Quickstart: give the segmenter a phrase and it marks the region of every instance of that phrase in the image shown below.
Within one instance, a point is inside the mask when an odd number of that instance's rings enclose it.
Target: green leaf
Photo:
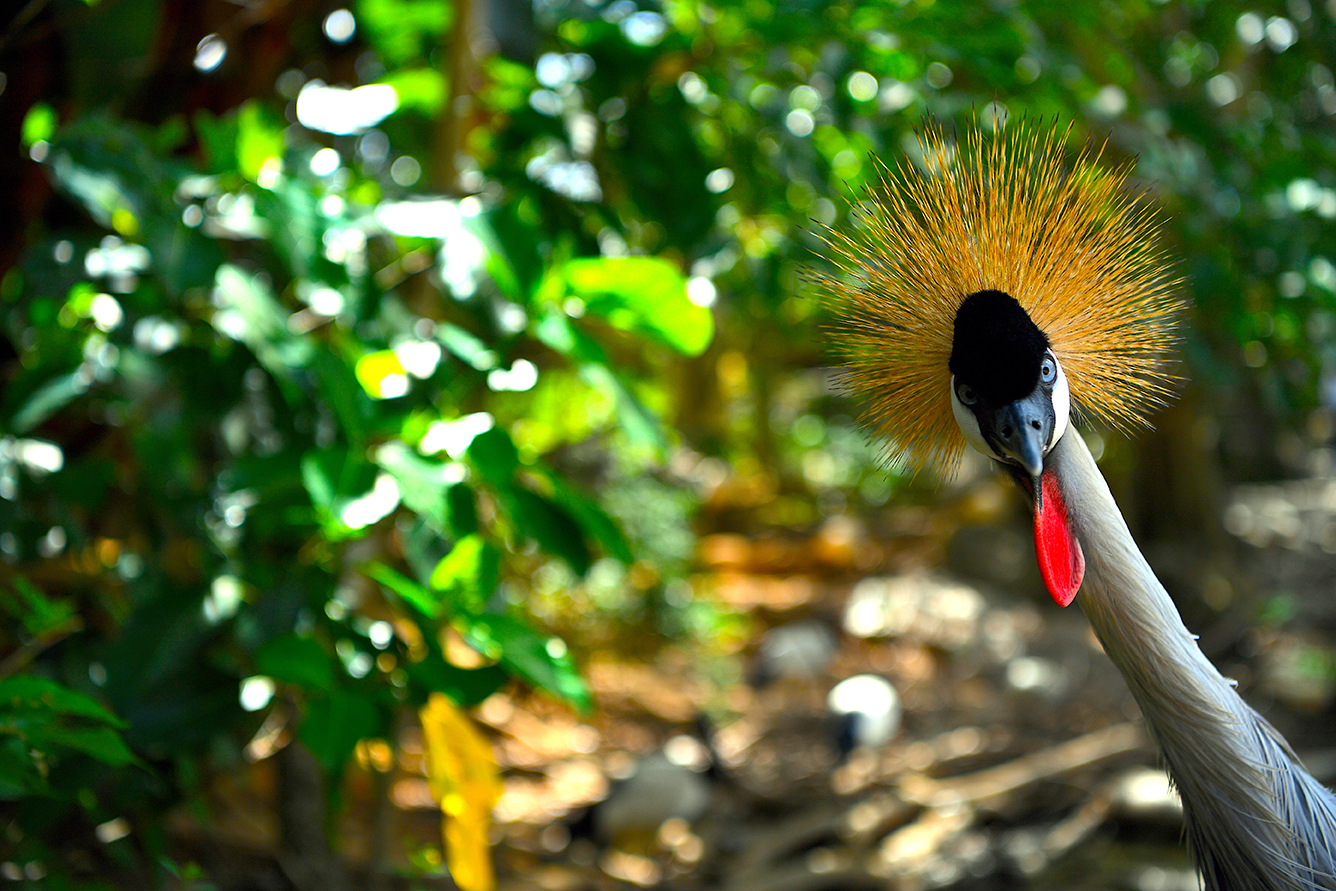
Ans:
[[[127,726],[122,720],[91,698],[62,686],[48,679],[26,675],[20,675],[0,680],[0,717],[7,712],[26,711],[35,711],[40,714],[72,716],[87,718],[121,729]]]
[[[576,519],[584,533],[596,540],[608,555],[626,564],[633,562],[631,547],[619,526],[601,507],[590,498],[577,490],[555,473],[550,473],[544,478],[552,488],[552,500]]]
[[[444,104],[446,93],[446,84],[444,76],[439,70],[432,68],[411,68],[392,72],[381,78],[377,83],[389,85],[395,89],[399,99],[399,109],[416,111],[434,120]]]
[[[356,6],[359,37],[363,31],[368,42],[392,69],[417,61],[425,61],[430,54],[438,50],[443,36],[453,21],[452,10],[457,8],[446,0],[415,0],[411,3],[400,0],[360,0]]]
[[[373,409],[370,399],[359,383],[354,370],[342,357],[329,350],[320,350],[313,356],[310,365],[318,380],[321,394],[338,419],[344,434],[352,447],[360,449],[367,442]]]
[[[668,440],[659,420],[635,395],[630,388],[610,366],[591,362],[580,366],[580,376],[596,389],[613,394],[622,431],[633,445],[651,449],[660,454],[667,450]]]
[[[71,373],[57,375],[35,389],[22,404],[15,409],[8,426],[11,432],[19,434],[29,432],[88,391],[88,378],[85,372],[79,370]]]
[[[420,661],[407,663],[403,666],[411,685],[418,691],[416,699],[425,702],[427,694],[434,692],[445,694],[462,706],[467,707],[478,704],[501,688],[512,675],[499,664],[473,669],[465,669],[449,664],[439,652],[430,652]]]
[[[48,597],[24,577],[18,576],[12,580],[13,596],[0,597],[0,608],[6,614],[19,620],[30,635],[39,636],[67,625],[80,622],[76,608],[66,600],[54,600]]]
[[[534,335],[548,347],[565,356],[602,365],[608,365],[608,359],[606,353],[598,342],[574,326],[570,320],[563,312],[549,312],[541,318],[534,328]]]
[[[34,789],[34,775],[42,776],[38,760],[58,759],[65,751],[81,752],[115,768],[138,762],[117,732],[127,727],[126,723],[92,699],[44,678],[22,675],[0,681],[0,798],[12,793],[16,787]],[[98,726],[87,726],[86,721],[96,722]]]
[[[429,522],[440,535],[467,534],[471,529],[461,529],[455,520],[453,507],[457,500],[452,497],[452,492],[459,484],[458,466],[424,458],[400,442],[392,442],[378,448],[375,455],[376,463],[393,476],[397,483],[404,504]]]
[[[502,615],[485,615],[478,618],[463,630],[466,640],[477,649],[528,682],[564,699],[584,712],[593,705],[588,690],[571,660],[565,643],[559,638],[541,634],[526,623],[514,617]]]
[[[452,594],[452,610],[456,612],[477,613],[496,588],[499,576],[499,553],[480,535],[474,534],[459,539],[449,553],[438,562],[429,579],[429,586],[434,590]]]
[[[475,493],[472,487],[463,483],[449,487],[447,491],[451,530],[457,536],[469,535],[477,531],[479,525]]]
[[[334,537],[344,537],[363,527],[351,527],[343,518],[344,508],[353,500],[368,493],[375,484],[376,468],[362,458],[360,453],[345,448],[308,451],[301,459],[302,480],[313,504],[321,515],[326,533]]]
[[[254,659],[257,672],[278,681],[295,685],[304,689],[317,690],[328,690],[335,683],[331,656],[318,641],[291,632],[268,640],[256,651]]]
[[[243,104],[237,113],[237,130],[236,159],[239,171],[246,179],[255,182],[262,168],[273,162],[282,160],[284,149],[284,123],[270,112],[265,105],[253,100]]]
[[[541,221],[525,219],[520,207],[512,203],[495,207],[481,213],[464,217],[464,225],[487,248],[486,270],[504,297],[528,305],[542,277],[545,265],[538,249],[538,241],[534,236],[534,229]]]
[[[713,316],[709,309],[695,304],[688,298],[685,278],[675,265],[661,258],[632,256],[576,259],[566,263],[564,271],[569,288],[586,302],[586,311],[602,316],[615,328],[651,335],[685,355],[700,355],[709,344],[714,334]]]
[[[224,264],[217,269],[214,296],[221,310],[213,314],[213,325],[223,334],[246,344],[270,373],[280,380],[292,380],[296,369],[304,367],[310,362],[315,352],[310,343],[291,334],[287,326],[288,314],[264,280],[231,264]]]
[[[581,360],[580,375],[591,385],[600,391],[613,393],[622,429],[633,444],[660,452],[667,448],[667,439],[658,420],[635,396],[631,389],[614,370],[603,348],[590,336],[574,326],[565,313],[551,312],[540,318],[534,329],[535,336],[548,347],[573,359]]]
[[[47,783],[28,746],[18,737],[0,735],[0,800],[15,800],[29,795],[44,793],[47,788]]]
[[[104,112],[80,116],[58,130],[52,143],[50,173],[59,186],[81,204],[96,222],[147,248],[151,257],[150,275],[173,295],[181,296],[188,290],[208,287],[215,279],[216,270],[223,258],[219,244],[200,229],[185,226],[177,194],[185,171],[169,157],[159,141],[169,140],[178,127],[171,125],[155,129],[122,120]]]
[[[458,326],[443,321],[437,326],[436,337],[445,349],[477,370],[486,371],[496,367],[498,360],[497,354],[487,346],[484,342],[468,331]]]
[[[51,727],[46,730],[39,741],[34,741],[41,749],[48,749],[54,746],[80,751],[109,766],[120,767],[139,762],[117,732],[108,727],[74,728]]]
[[[441,612],[439,599],[427,588],[382,563],[374,562],[363,567],[362,571],[369,577],[378,582],[397,595],[425,617],[433,619],[439,618]]]
[[[573,571],[580,575],[587,573],[591,563],[591,555],[580,526],[571,514],[561,507],[544,497],[525,489],[517,487],[511,490],[508,498],[513,521],[519,532],[535,540],[543,549],[567,562]]]
[[[520,462],[518,452],[508,432],[497,425],[475,436],[468,447],[467,454],[472,463],[485,480],[495,486],[508,486],[512,477]]]
[[[337,775],[360,740],[382,735],[384,729],[379,710],[371,699],[358,693],[338,688],[329,691],[328,695],[310,700],[299,734],[330,776]]]
[[[26,147],[32,147],[36,142],[50,141],[55,133],[57,117],[53,108],[49,103],[39,102],[32,105],[25,116],[22,124],[21,135],[22,144]]]

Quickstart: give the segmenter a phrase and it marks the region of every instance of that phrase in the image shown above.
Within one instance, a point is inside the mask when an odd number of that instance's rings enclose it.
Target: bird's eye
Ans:
[[[968,385],[959,384],[956,391],[959,401],[966,406],[973,406],[978,400],[977,394]]]
[[[1041,383],[1050,384],[1055,381],[1057,371],[1055,359],[1051,355],[1047,355],[1042,362],[1040,371]]]

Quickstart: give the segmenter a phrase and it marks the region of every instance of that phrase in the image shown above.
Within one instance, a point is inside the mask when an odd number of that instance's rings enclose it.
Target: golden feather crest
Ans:
[[[1156,220],[1147,204],[1126,193],[1131,164],[1104,171],[1099,165],[1101,151],[1084,150],[1070,168],[1064,162],[1063,147],[1069,132],[1021,123],[991,136],[975,127],[958,147],[934,126],[921,133],[922,166],[906,159],[892,169],[878,161],[880,180],[868,186],[851,231],[824,233],[837,271],[813,275],[830,323],[829,338],[843,365],[846,387],[863,407],[865,424],[887,443],[891,462],[901,468],[954,472],[966,444],[951,410],[948,369],[956,310],[967,295],[988,288],[1012,294],[1048,338],[1066,373],[1074,405],[1088,415],[1123,431],[1147,423],[1145,415],[1168,398],[1173,378],[1165,358],[1174,341],[1173,317],[1181,307],[1168,260],[1155,244]]]

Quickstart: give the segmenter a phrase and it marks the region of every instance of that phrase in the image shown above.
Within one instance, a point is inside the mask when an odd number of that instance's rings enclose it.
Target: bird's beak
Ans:
[[[1032,476],[1015,464],[1008,465],[1008,470],[1031,499],[1033,514],[1033,528],[1037,560],[1045,586],[1051,597],[1060,607],[1068,606],[1074,599],[1084,578],[1085,562],[1082,547],[1070,520],[1067,500],[1061,481],[1061,475],[1055,466],[1043,467],[1041,459],[1040,473]],[[1061,439],[1053,448],[1054,454],[1061,449]]]
[[[1044,457],[1049,447],[1054,427],[1055,416],[1051,394],[1037,387],[1030,395],[993,410],[980,419],[980,432],[1001,460],[1014,464],[1026,472],[1032,481],[1037,482],[1043,471]],[[1041,491],[1036,485],[1035,492]]]

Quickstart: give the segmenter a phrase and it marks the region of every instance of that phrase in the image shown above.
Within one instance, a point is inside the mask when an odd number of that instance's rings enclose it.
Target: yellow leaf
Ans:
[[[112,211],[111,220],[111,226],[120,234],[128,238],[136,235],[139,231],[139,222],[132,211],[124,207],[119,207]]]
[[[366,392],[375,399],[393,398],[405,395],[410,387],[407,374],[401,362],[392,350],[380,350],[364,355],[356,361],[354,372],[356,377]]]
[[[462,891],[494,891],[496,884],[490,853],[489,833],[492,810],[502,791],[500,772],[490,744],[466,715],[446,696],[434,692],[420,714],[424,736],[429,787],[443,814],[442,830],[450,875]]]

